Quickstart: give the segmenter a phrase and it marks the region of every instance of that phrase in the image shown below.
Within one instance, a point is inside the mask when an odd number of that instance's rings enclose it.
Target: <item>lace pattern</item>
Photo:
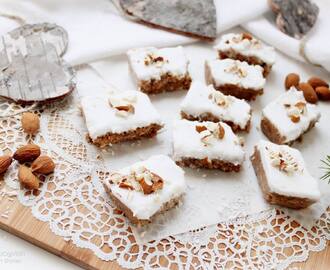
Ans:
[[[318,251],[323,249],[330,238],[330,210],[323,214],[311,230],[307,230],[281,211],[273,209],[245,218],[239,218],[223,223],[144,244],[137,244],[129,224],[119,211],[111,205],[99,181],[108,174],[101,162],[99,150],[85,141],[84,123],[78,108],[72,108],[71,103],[75,104],[77,97],[73,96],[65,101],[46,108],[38,108],[41,113],[41,132],[33,138],[25,135],[20,128],[20,112],[30,108],[25,108],[5,102],[1,102],[2,113],[10,116],[0,118],[0,143],[4,152],[14,152],[18,145],[32,140],[41,146],[43,153],[51,155],[57,165],[55,173],[44,180],[39,192],[32,193],[20,189],[17,179],[17,170],[12,166],[4,177],[9,192],[16,192],[20,203],[31,208],[33,216],[42,221],[47,222],[54,233],[72,241],[76,246],[90,249],[102,260],[115,260],[122,266],[127,268],[148,267],[183,269],[225,269],[229,268],[250,269],[283,269],[293,262],[306,260],[310,251]]]

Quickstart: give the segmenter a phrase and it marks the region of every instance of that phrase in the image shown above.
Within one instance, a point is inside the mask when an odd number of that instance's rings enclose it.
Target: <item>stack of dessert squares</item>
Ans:
[[[205,79],[206,83],[192,79],[189,72],[189,62],[182,47],[166,48],[159,49],[152,47],[133,49],[127,52],[129,66],[139,91],[123,91],[100,97],[92,96],[84,97],[81,102],[90,140],[94,144],[101,147],[128,141],[154,137],[164,127],[161,118],[147,95],[180,90],[189,90],[180,105],[180,120],[175,121],[173,131],[173,158],[163,155],[157,155],[112,173],[103,183],[106,190],[113,201],[134,224],[143,225],[150,222],[156,215],[174,207],[186,191],[184,172],[181,167],[200,168],[219,170],[226,172],[239,172],[245,159],[244,140],[240,136],[248,133],[251,127],[252,108],[250,102],[264,93],[265,83],[275,61],[275,50],[247,33],[223,35],[215,48],[218,56],[214,59],[205,61]],[[313,127],[321,116],[315,105],[307,103],[301,91],[291,88],[262,110],[261,130],[270,141],[262,140],[256,144],[251,160],[265,199],[270,203],[293,208],[304,208],[317,201],[320,197],[317,180],[308,173],[301,152],[287,145],[297,140],[306,132]]]

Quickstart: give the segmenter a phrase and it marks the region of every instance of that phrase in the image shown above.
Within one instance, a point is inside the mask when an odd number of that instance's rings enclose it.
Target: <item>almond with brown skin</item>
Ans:
[[[38,189],[40,185],[40,182],[38,178],[32,173],[31,169],[23,165],[20,165],[18,173],[18,178],[22,186],[27,189],[32,190]]]
[[[35,160],[34,160],[31,166],[31,169],[33,173],[48,174],[54,172],[55,166],[55,164],[51,158],[47,156],[40,156]]]
[[[16,150],[16,151],[13,156],[14,159],[21,163],[34,161],[35,159],[39,157],[41,152],[40,147],[34,144],[28,144],[24,146],[23,146]]]
[[[203,132],[204,131],[208,129],[204,126],[201,126],[197,125],[196,127],[195,125],[195,130],[199,133]]]
[[[223,139],[225,135],[225,130],[221,124],[219,124],[219,126],[218,135],[219,139]]]
[[[298,123],[300,120],[300,116],[298,115],[291,115],[290,118],[293,123]]]
[[[12,162],[12,158],[10,156],[6,155],[5,156],[1,156],[0,159],[0,175],[6,172],[9,167],[10,166]]]
[[[298,87],[301,91],[303,91],[304,96],[307,102],[315,104],[318,100],[318,98],[312,86],[308,83],[300,83]]]
[[[250,33],[244,32],[242,33],[242,37],[243,39],[252,40],[253,38],[253,37]]]
[[[297,87],[299,85],[300,79],[299,75],[295,73],[290,73],[286,76],[285,81],[285,86],[286,90],[290,89],[292,86]]]
[[[40,127],[40,120],[38,115],[34,113],[28,112],[26,112],[22,114],[21,122],[23,130],[28,134],[29,134],[33,135],[37,133]]]
[[[317,88],[315,87],[326,86],[324,87],[329,87],[329,84],[322,79],[317,77],[311,77],[308,81],[309,84],[315,89]]]
[[[318,86],[320,87],[316,87],[315,91],[317,95],[320,100],[326,101],[330,100],[330,89],[328,87],[322,86]]]

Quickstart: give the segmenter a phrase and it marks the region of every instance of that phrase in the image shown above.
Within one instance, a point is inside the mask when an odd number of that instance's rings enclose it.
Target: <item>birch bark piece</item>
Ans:
[[[304,36],[309,32],[316,22],[319,13],[319,9],[317,5],[313,3],[309,0],[269,0],[270,5],[272,9],[277,15],[276,20],[276,24],[279,29],[283,32],[290,36],[295,38],[300,39]]]
[[[142,22],[152,26],[157,27],[176,32],[185,34],[190,36],[202,38],[211,40],[216,38],[216,27],[217,25],[216,10],[213,0],[205,0],[201,1],[197,0],[118,0],[121,7],[128,15],[132,16]]]
[[[68,36],[66,31],[58,25],[46,23],[40,24],[27,24],[21,27],[17,28],[1,37],[0,44],[0,96],[14,101],[18,103],[23,104],[38,102],[46,103],[66,96],[75,89],[75,73],[72,67],[66,63],[61,57],[66,51],[68,44]]]

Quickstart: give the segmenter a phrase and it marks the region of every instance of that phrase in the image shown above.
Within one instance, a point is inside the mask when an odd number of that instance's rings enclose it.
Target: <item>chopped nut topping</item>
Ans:
[[[130,174],[125,176],[117,173],[111,175],[111,182],[117,184],[121,188],[143,192],[145,195],[150,194],[159,190],[163,188],[164,181],[161,177],[142,166],[138,166],[134,168],[133,167]]]
[[[235,74],[239,76],[241,78],[245,78],[247,75],[247,71],[241,67],[240,67],[236,64],[233,65],[228,68],[224,70],[226,71],[224,72]]]
[[[133,105],[130,103],[134,103],[136,100],[136,96],[131,95],[133,96],[128,96],[124,98],[118,98],[114,96],[113,96],[109,98],[109,102],[110,106],[116,109],[116,115],[122,117],[127,117],[131,114],[133,114],[135,113],[135,109]]]
[[[217,134],[219,139],[223,139],[225,135],[225,131],[222,125],[220,124],[219,123],[218,130]]]
[[[287,110],[287,114],[289,118],[290,118],[293,123],[298,123],[300,120],[302,115],[305,114],[306,110],[306,103],[302,101],[300,101],[293,105],[291,104],[284,104],[284,106]]]
[[[209,99],[210,99],[217,105],[225,108],[229,106],[230,102],[229,98],[223,94],[219,91],[213,90],[213,92],[209,95]]]
[[[242,33],[242,39],[246,39],[251,40],[253,39],[253,36],[249,33],[246,32]]]
[[[279,170],[289,174],[294,173],[292,172],[298,171],[298,164],[295,160],[289,153],[285,152],[281,152],[269,150],[270,149],[266,148],[268,151],[272,166],[278,168]]]
[[[157,56],[151,53],[150,53],[145,57],[144,62],[144,64],[147,66],[155,64],[158,66],[160,66],[164,64],[166,62],[168,62],[168,60],[166,60],[161,56]]]
[[[204,126],[196,126],[195,128],[198,133],[200,133],[205,130],[206,130],[208,129]]]
[[[222,140],[224,138],[225,134],[225,130],[221,124],[219,123],[213,123],[206,126],[196,126],[195,128],[198,133],[200,133],[201,139],[202,142],[206,145],[210,145],[214,139],[218,139]]]

